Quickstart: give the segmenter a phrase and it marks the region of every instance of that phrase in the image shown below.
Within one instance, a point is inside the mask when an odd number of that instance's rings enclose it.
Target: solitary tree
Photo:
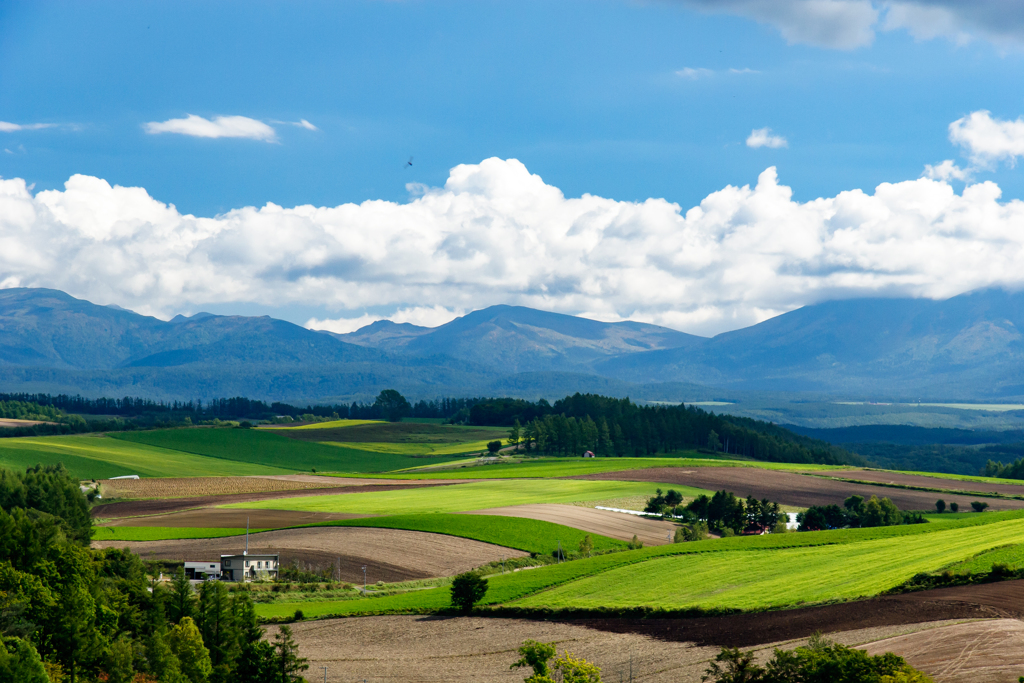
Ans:
[[[935,504],[937,512],[941,514],[945,511],[946,505],[945,501],[942,499],[938,499]]]
[[[294,640],[289,626],[283,624],[274,638],[274,667],[276,675],[274,680],[283,683],[298,683],[305,680],[301,673],[309,668],[306,659],[298,656],[298,647]]]
[[[387,389],[380,392],[375,401],[374,405],[380,412],[383,417],[390,422],[399,422],[405,416],[411,412],[411,406],[406,398],[397,391],[392,389]]]
[[[497,440],[487,443],[487,448],[489,455],[497,455],[500,450],[502,446],[501,442]]]
[[[475,604],[485,596],[489,582],[471,571],[454,577],[451,587],[451,595],[452,605],[457,607],[464,612],[470,612]]]
[[[971,505],[974,511],[979,513],[983,511],[988,507],[989,507],[988,503],[979,501],[972,501]]]
[[[951,502],[949,507],[950,507],[951,512],[955,513],[959,511],[959,506],[957,502]]]
[[[589,557],[591,556],[593,546],[590,534],[586,534],[579,544],[579,550],[580,554]]]

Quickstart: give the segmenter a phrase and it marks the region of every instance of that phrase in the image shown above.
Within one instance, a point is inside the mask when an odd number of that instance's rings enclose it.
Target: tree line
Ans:
[[[649,499],[644,512],[673,516],[689,525],[692,533],[682,533],[676,540],[700,540],[709,531],[725,536],[743,533],[759,533],[784,531],[788,516],[782,512],[779,504],[765,498],[760,500],[750,496],[744,501],[731,492],[723,490],[715,492],[712,497],[702,494],[686,505],[682,505],[683,497],[680,492],[670,489],[664,493],[658,488],[655,496]]]
[[[470,411],[470,423],[482,425],[511,425],[509,443],[531,452],[561,456],[578,456],[589,450],[600,456],[646,456],[694,448],[774,462],[837,464],[864,464],[858,456],[824,442],[803,437],[766,422],[715,414],[695,406],[640,406],[627,398],[621,399],[578,393],[550,404],[542,399],[535,403],[514,399],[502,399],[476,404]]]
[[[843,507],[833,504],[825,506],[812,506],[797,515],[798,531],[829,530],[847,528],[891,526],[905,524],[913,524],[926,522],[920,514],[901,511],[888,497],[879,498],[873,494],[866,502],[863,496],[853,495],[844,500]]]
[[[86,680],[113,683],[225,683],[229,681],[280,683],[300,681],[305,665],[286,626],[271,643],[264,640],[250,596],[243,586],[231,591],[221,582],[206,583],[197,594],[180,571],[171,586],[150,582],[141,559],[126,549],[90,550],[91,521],[85,496],[63,466],[35,466],[22,473],[0,470],[0,680],[33,683]]]

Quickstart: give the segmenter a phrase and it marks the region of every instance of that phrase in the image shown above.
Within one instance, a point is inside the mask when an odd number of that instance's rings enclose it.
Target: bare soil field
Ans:
[[[659,545],[671,543],[677,525],[665,521],[645,518],[627,514],[570,505],[554,504],[531,504],[472,511],[464,514],[494,515],[525,518],[551,522],[629,542],[635,534],[646,545]]]
[[[1024,623],[1014,619],[996,620],[954,624],[871,642],[865,649],[873,655],[890,651],[905,657],[911,665],[931,675],[937,683],[952,683],[964,681],[984,681],[990,683],[1015,683],[1024,670]]]
[[[840,471],[828,473],[817,473],[821,476],[844,479],[923,487],[961,491],[984,492],[1015,496],[1024,496],[1024,482],[1020,485],[989,483],[956,480],[922,475],[912,475],[881,471],[869,470],[862,471]]]
[[[252,502],[287,497],[296,497],[296,491],[270,491],[259,493],[226,494],[183,498],[129,501],[106,503],[92,508],[93,518],[109,519],[163,514],[232,503]],[[317,488],[307,490],[309,495],[327,495],[347,493],[360,493],[400,489],[446,485],[431,481],[425,482],[395,484],[391,483],[376,485],[337,486],[330,488]]]
[[[184,498],[218,495],[256,493],[279,491],[290,491],[336,487],[344,484],[330,481],[330,477],[319,477],[317,482],[276,479],[267,477],[196,477],[99,480],[104,498],[131,498],[135,499]]]
[[[589,628],[584,623],[475,618],[407,616],[383,616],[302,622],[291,625],[301,655],[310,659],[310,680],[323,680],[323,667],[327,667],[327,682],[334,683],[351,680],[418,682],[451,681],[455,680],[488,683],[521,682],[526,676],[524,669],[510,670],[510,664],[518,659],[517,649],[527,638],[556,643],[559,655],[568,650],[597,664],[602,670],[602,678],[609,683],[632,678],[647,683],[698,683],[709,662],[721,649],[684,642],[664,642],[643,634],[625,632],[617,633]],[[845,644],[855,645],[936,626],[928,623],[911,626],[879,627],[836,634],[830,637]],[[782,643],[772,643],[758,648],[758,660],[767,660],[776,644],[789,649],[806,643],[804,639]],[[268,638],[277,630],[270,627]]]
[[[52,422],[45,422],[32,420],[28,420],[9,418],[0,419],[0,428],[8,428],[29,427],[41,424],[57,424]]]
[[[350,513],[329,513],[255,509],[251,510],[241,509],[201,508],[166,514],[118,518],[102,526],[149,527],[245,528],[248,520],[249,528],[278,528],[329,521],[367,517],[374,516]]]
[[[251,534],[249,538],[249,553],[260,551],[280,552],[282,563],[289,564],[294,561],[324,566],[332,565],[341,557],[341,581],[363,583],[362,565],[367,565],[367,580],[371,583],[378,581],[390,582],[453,575],[502,558],[525,557],[528,553],[468,539],[429,533],[390,529],[347,527],[321,527],[308,529],[293,529]],[[191,539],[138,542],[96,541],[93,548],[127,547],[144,559],[187,560],[217,560],[220,555],[241,553],[245,542],[240,536],[215,539]]]
[[[723,468],[710,467],[693,469],[677,468],[657,468],[586,475],[570,478],[585,479],[655,482],[667,484],[677,484],[712,490],[728,490],[741,497],[768,498],[781,504],[797,507],[816,505],[841,504],[846,497],[853,495],[887,497],[902,510],[932,510],[937,499],[941,497],[946,503],[957,502],[962,510],[970,510],[970,502],[976,499],[966,495],[920,491],[840,481],[791,472],[748,468]],[[984,498],[992,510],[1024,509],[1024,500]]]

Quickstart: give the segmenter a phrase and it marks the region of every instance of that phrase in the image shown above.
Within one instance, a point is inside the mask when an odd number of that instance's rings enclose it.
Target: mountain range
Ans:
[[[810,305],[746,328],[706,338],[634,321],[610,323],[502,304],[473,312],[434,329],[381,320],[347,335],[313,331],[275,318],[198,314],[165,321],[111,306],[99,306],[52,289],[0,289],[0,390],[181,399],[236,395],[301,402],[367,400],[383,388],[394,387],[413,398],[466,395],[559,396],[579,391],[657,401],[699,401],[746,392],[809,392],[820,395],[1004,401],[1024,394],[1024,294],[986,289],[941,301],[922,299],[855,299]]]

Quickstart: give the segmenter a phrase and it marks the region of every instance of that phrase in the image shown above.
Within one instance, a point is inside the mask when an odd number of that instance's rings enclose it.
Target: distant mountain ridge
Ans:
[[[114,396],[128,394],[167,399],[241,395],[277,401],[363,400],[390,386],[414,397],[504,395],[527,398],[558,397],[577,391],[661,401],[701,401],[739,392],[814,392],[837,395],[1003,400],[1024,395],[1024,294],[989,289],[939,301],[920,299],[858,299],[810,305],[747,328],[704,338],[649,324],[632,322],[609,323],[504,304],[473,312],[433,329],[381,320],[349,334],[323,333],[269,317],[219,316],[206,313],[164,321],[111,306],[97,306],[53,289],[0,289],[0,391],[41,391]]]

